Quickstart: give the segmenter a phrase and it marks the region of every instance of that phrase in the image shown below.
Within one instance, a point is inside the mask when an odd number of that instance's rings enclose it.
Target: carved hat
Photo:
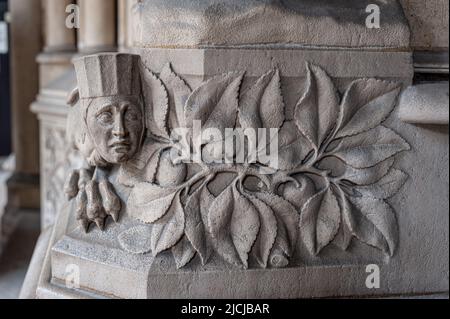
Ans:
[[[118,95],[127,96],[139,96],[141,92],[139,66],[140,56],[131,54],[119,53],[102,53],[78,58],[73,61],[75,68],[78,85],[80,99],[114,96]]]

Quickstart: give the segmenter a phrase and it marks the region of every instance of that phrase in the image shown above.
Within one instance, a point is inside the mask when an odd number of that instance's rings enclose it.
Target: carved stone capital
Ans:
[[[121,247],[131,253],[150,253],[155,257],[166,251],[171,252],[179,269],[185,266],[197,255],[205,266],[213,254],[233,265],[243,268],[287,267],[300,246],[315,257],[332,244],[346,251],[353,238],[383,251],[389,256],[394,255],[398,242],[398,229],[395,213],[387,201],[398,192],[407,179],[407,174],[394,167],[394,156],[410,149],[409,144],[393,130],[383,125],[395,107],[401,88],[399,83],[371,78],[355,79],[340,93],[333,80],[322,67],[311,63],[305,65],[306,85],[294,108],[292,116],[287,116],[282,73],[276,67],[256,79],[247,78],[245,70],[216,75],[193,89],[167,64],[157,73],[131,55],[108,54],[88,57],[77,62],[79,100],[72,97],[74,116],[69,116],[69,136],[86,157],[88,166],[71,173],[66,191],[76,202],[77,218],[87,232],[91,221],[103,229],[108,214],[117,222],[123,205],[123,214],[136,221],[136,226],[124,230],[118,237]],[[142,111],[131,103],[143,103]],[[141,81],[140,87],[133,83]]]

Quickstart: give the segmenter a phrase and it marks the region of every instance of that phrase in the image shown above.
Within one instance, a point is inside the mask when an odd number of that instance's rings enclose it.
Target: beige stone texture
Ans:
[[[78,30],[78,48],[81,52],[86,53],[105,51],[112,51],[116,46],[116,0],[79,0],[78,3],[80,7],[80,27]]]
[[[403,6],[412,31],[412,47],[416,50],[430,50],[435,51],[448,50],[449,44],[449,0],[400,0]]]
[[[66,19],[69,14],[65,12],[68,5],[74,4],[74,0],[44,0],[43,5],[45,13],[44,27],[45,39],[45,45],[44,50],[48,52],[65,51],[73,51],[76,47],[76,34],[75,29],[66,28]]]

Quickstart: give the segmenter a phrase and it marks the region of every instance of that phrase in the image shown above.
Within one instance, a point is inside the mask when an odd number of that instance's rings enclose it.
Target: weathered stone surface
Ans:
[[[412,34],[411,46],[416,50],[437,51],[447,51],[449,46],[449,1],[445,0],[430,0],[426,1],[416,0],[400,0],[411,28]]]
[[[231,0],[206,0],[191,2],[176,0],[147,0],[139,3],[134,16],[135,29],[133,46],[156,47],[193,47],[217,45],[231,46],[248,45],[294,46],[298,45],[330,47],[377,48],[409,48],[409,30],[406,25],[402,9],[397,1],[375,1],[363,0],[325,1],[309,0],[305,1],[283,0],[253,0],[249,1]],[[369,4],[378,4],[383,15],[383,27],[379,29],[370,29],[366,27],[366,9]]]
[[[441,82],[443,83],[425,84],[412,86],[406,89],[404,93],[402,94],[399,106],[399,116],[401,120],[409,123],[424,124],[447,125],[449,124],[449,82]]]

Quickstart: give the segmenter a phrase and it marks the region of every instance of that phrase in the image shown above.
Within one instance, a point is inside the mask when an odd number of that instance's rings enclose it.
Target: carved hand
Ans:
[[[103,230],[108,216],[111,216],[116,223],[119,218],[119,213],[121,209],[121,201],[115,192],[113,187],[107,179],[106,172],[99,168],[96,168],[94,173],[89,169],[73,170],[67,180],[64,190],[69,200],[76,199],[76,209],[77,219],[87,233],[91,223],[95,223],[99,229]]]

